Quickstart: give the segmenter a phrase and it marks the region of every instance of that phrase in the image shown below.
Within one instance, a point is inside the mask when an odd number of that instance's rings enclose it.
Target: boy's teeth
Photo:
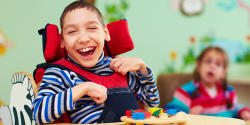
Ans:
[[[91,50],[95,49],[92,47],[90,48],[88,48],[80,49],[79,52],[86,52],[90,50]]]

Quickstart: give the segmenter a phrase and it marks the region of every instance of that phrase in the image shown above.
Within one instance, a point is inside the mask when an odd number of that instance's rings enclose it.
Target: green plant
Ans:
[[[105,6],[106,12],[104,15],[104,19],[106,23],[114,22],[115,21],[119,20],[123,18],[125,18],[125,13],[129,7],[129,2],[128,4],[127,0],[121,0],[120,3],[121,4],[117,4],[107,5]]]
[[[200,39],[201,44],[202,43],[211,43],[214,39],[214,37],[207,35],[203,37]]]
[[[175,66],[174,68],[174,63],[173,62],[169,64],[167,63],[165,63],[164,66],[163,71],[162,69],[161,73],[175,73],[176,71]]]
[[[175,60],[177,56],[177,53],[174,51],[172,51],[169,56],[170,56],[171,62],[169,63],[165,63],[164,69],[160,72],[165,73],[175,73],[176,71],[175,67],[174,63],[175,65]]]
[[[195,62],[196,60],[193,47],[190,47],[188,51],[183,57],[183,61],[184,61],[181,67],[180,72],[184,72],[183,71],[187,65],[188,66],[190,64],[196,63]]]

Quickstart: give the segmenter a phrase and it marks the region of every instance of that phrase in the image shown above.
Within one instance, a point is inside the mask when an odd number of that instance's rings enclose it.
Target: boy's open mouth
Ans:
[[[82,56],[86,57],[90,56],[94,53],[95,49],[95,47],[87,47],[85,48],[79,49],[78,51]]]

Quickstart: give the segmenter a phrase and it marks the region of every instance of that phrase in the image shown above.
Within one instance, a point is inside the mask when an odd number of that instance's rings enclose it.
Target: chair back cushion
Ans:
[[[106,25],[109,31],[111,39],[110,41],[105,41],[105,45],[103,49],[104,51],[104,55],[107,56],[111,56],[113,57],[127,52],[133,49],[134,45],[128,29],[128,24],[126,20],[121,20],[113,22],[112,22]],[[43,44],[43,51],[46,62],[50,62],[58,60],[63,58],[67,59],[67,57],[66,50],[61,48],[60,46],[61,42],[61,36],[59,33],[58,27],[56,25],[52,24],[47,24],[44,29],[38,30],[39,34],[43,36],[42,38]]]
[[[190,82],[192,78],[192,74],[162,74],[158,76],[157,82],[157,86],[159,93],[160,101],[159,108],[163,108],[165,104],[172,101],[174,92],[177,88],[184,84]]]

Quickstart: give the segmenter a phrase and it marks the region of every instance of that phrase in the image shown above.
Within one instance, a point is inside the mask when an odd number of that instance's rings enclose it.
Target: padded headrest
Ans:
[[[110,41],[105,41],[104,52],[104,56],[111,56],[113,57],[122,54],[131,50],[134,48],[134,45],[128,29],[128,24],[126,20],[120,20],[107,24],[107,27],[109,31],[111,39]],[[38,30],[39,34],[43,36],[43,51],[46,62],[50,62],[55,61],[62,58],[67,58],[67,54],[66,53],[64,48],[63,50],[60,46],[61,41],[60,40],[60,36],[59,31],[57,26],[53,24],[47,24],[44,29]]]

